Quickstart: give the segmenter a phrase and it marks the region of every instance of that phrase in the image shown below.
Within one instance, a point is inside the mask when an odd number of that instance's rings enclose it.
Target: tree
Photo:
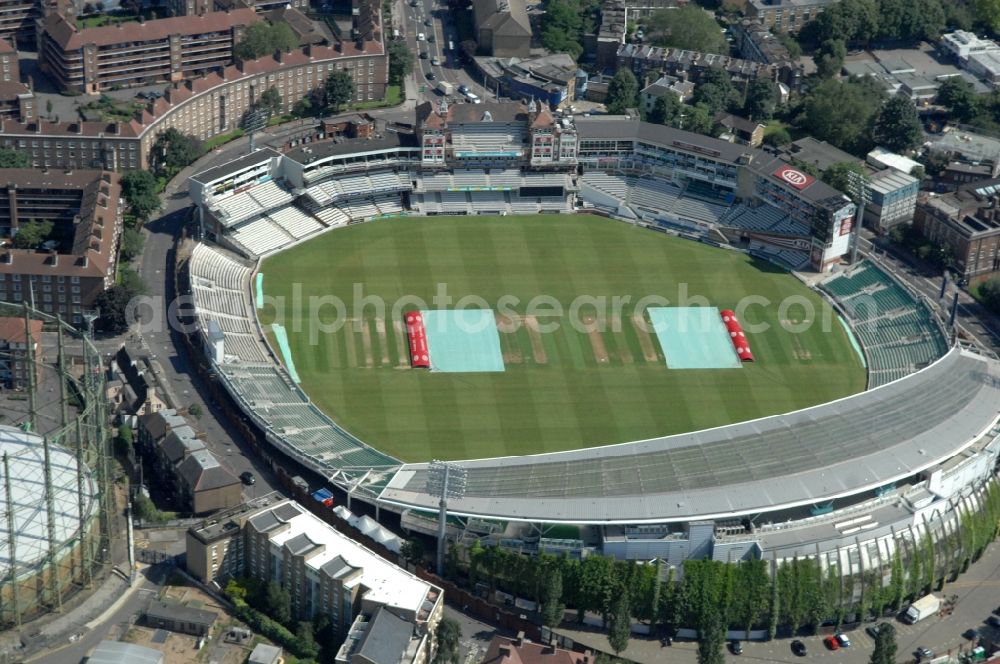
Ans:
[[[544,625],[551,627],[556,627],[561,623],[565,612],[565,606],[562,602],[563,588],[562,572],[556,568],[550,570],[543,580],[541,619]]]
[[[875,120],[872,133],[874,139],[877,143],[897,152],[906,152],[920,145],[923,136],[920,120],[913,102],[907,97],[900,95],[895,95],[882,108]]]
[[[829,39],[841,40],[848,43],[866,44],[878,34],[879,28],[879,10],[874,0],[842,0],[823,11],[814,21],[811,31],[820,43]]]
[[[351,101],[354,95],[354,82],[349,72],[345,70],[337,70],[329,75],[325,82],[324,88],[327,104],[331,107],[334,112],[338,112],[343,105]]]
[[[817,84],[803,102],[803,114],[800,119],[802,129],[817,139],[826,141],[839,148],[856,155],[866,154],[871,148],[870,126],[885,95],[882,86],[869,77],[841,81],[830,79]]]
[[[151,159],[155,171],[159,174],[171,177],[183,168],[197,160],[203,153],[202,143],[194,136],[183,134],[174,128],[169,128],[158,136],[151,152]]]
[[[267,111],[272,116],[280,115],[283,111],[284,105],[282,97],[280,93],[276,88],[272,86],[262,93],[259,101],[260,107]]]
[[[1000,314],[1000,277],[992,277],[978,286],[977,292],[978,298],[983,304],[986,307],[995,313]]]
[[[977,97],[973,85],[968,81],[960,76],[953,76],[945,79],[938,89],[936,99],[937,103],[948,108],[952,116],[957,120],[965,122],[971,119],[977,112]]]
[[[649,122],[675,127],[679,127],[683,116],[684,106],[679,97],[671,91],[656,99],[648,118]]]
[[[263,600],[265,612],[278,622],[284,624],[288,624],[291,620],[291,598],[288,591],[275,581],[269,581],[265,587]]]
[[[98,321],[99,328],[113,334],[119,334],[128,329],[130,322],[126,315],[129,304],[136,294],[125,286],[117,285],[102,292],[95,300],[95,306],[100,310],[100,317]]]
[[[697,655],[698,664],[723,664],[725,660],[723,649],[725,633],[720,614],[720,607],[706,603],[704,614],[698,627],[699,637]]]
[[[459,660],[459,644],[461,636],[461,630],[459,624],[451,618],[443,617],[440,621],[436,630],[437,652],[434,660],[434,664],[458,664]]]
[[[703,104],[708,107],[713,116],[718,113],[730,109],[737,100],[738,94],[728,73],[721,69],[711,68],[704,71],[695,89],[694,98],[695,104]]]
[[[817,50],[814,57],[817,68],[817,74],[822,78],[832,78],[839,75],[847,53],[846,44],[842,39],[826,39]]]
[[[853,190],[853,186],[851,183],[852,173],[856,173],[866,180],[868,179],[866,172],[862,163],[858,162],[842,162],[834,164],[827,168],[821,175],[821,179],[834,188],[850,195],[854,199]]]
[[[614,76],[609,84],[608,89],[606,105],[609,114],[622,114],[626,109],[637,106],[638,82],[630,69],[620,69]]]
[[[121,260],[130,261],[142,253],[144,245],[144,237],[141,231],[135,228],[126,228],[123,232],[121,237],[120,254]]]
[[[698,103],[693,106],[688,108],[683,121],[683,129],[693,132],[709,136],[716,136],[716,124],[712,110],[705,103]]]
[[[313,623],[306,620],[297,622],[295,637],[299,647],[300,654],[314,657],[319,654],[320,649],[315,639]],[[307,654],[312,652],[312,656]]]
[[[310,98],[307,96],[300,99],[293,105],[292,114],[297,117],[305,117],[313,115],[316,112]]]
[[[200,405],[196,403],[192,403],[187,410],[189,414],[199,420],[203,415],[203,411]]]
[[[876,636],[874,650],[870,658],[870,664],[895,664],[897,648],[895,629],[886,628],[879,630]]]
[[[233,49],[235,57],[245,60],[251,60],[280,51],[288,52],[298,46],[298,40],[291,28],[284,22],[273,24],[265,22],[256,22],[247,27],[242,38]]]
[[[122,194],[131,212],[139,219],[144,221],[154,212],[160,208],[160,200],[156,191],[157,183],[152,173],[142,170],[128,170],[121,176],[120,183]]]
[[[23,224],[18,227],[13,243],[16,248],[25,249],[34,249],[38,247],[46,241],[52,232],[54,225],[52,221],[48,220],[37,221],[32,219]]]
[[[748,85],[744,107],[744,113],[749,119],[759,122],[770,120],[773,115],[777,105],[779,92],[777,86],[773,81],[762,77],[755,80]]]
[[[800,45],[789,33],[782,32],[777,35],[778,41],[787,49],[791,60],[798,60],[802,54],[802,50]]]
[[[542,45],[550,51],[567,53],[576,60],[584,51],[581,41],[582,29],[584,24],[582,9],[578,0],[549,0],[546,4],[546,12],[542,15],[540,23],[540,34]]]
[[[608,635],[609,644],[617,655],[627,648],[631,633],[631,620],[629,596],[625,589],[621,589],[615,599],[611,615],[610,627]]]
[[[925,39],[932,39],[939,35],[946,23],[946,16],[940,0],[878,0],[879,22],[879,34],[881,38],[912,43]]]
[[[26,168],[32,166],[27,152],[18,151],[6,148],[0,148],[0,168]]]
[[[387,49],[389,61],[389,79],[390,83],[399,85],[413,70],[413,56],[411,51],[406,42],[402,40],[389,41]]]
[[[975,13],[977,20],[986,25],[994,32],[1000,32],[1000,0],[975,0]]]
[[[419,566],[423,562],[425,550],[422,540],[414,538],[405,541],[400,548],[400,553],[405,561],[415,566]]]
[[[694,3],[674,9],[655,10],[646,21],[647,33],[655,45],[716,54],[727,54],[730,50],[718,23],[712,15]]]
[[[132,450],[134,439],[133,431],[131,425],[124,421],[118,428],[117,434],[115,438],[115,450],[118,455],[124,457],[129,456]]]
[[[764,139],[764,143],[775,147],[780,147],[788,144],[792,142],[792,138],[786,127],[778,127],[765,135]]]

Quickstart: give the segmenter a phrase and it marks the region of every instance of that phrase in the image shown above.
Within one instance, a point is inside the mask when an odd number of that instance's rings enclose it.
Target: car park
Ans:
[[[255,484],[255,478],[252,472],[248,471],[244,471],[244,472],[240,474],[240,478],[243,484],[250,486]]]
[[[730,642],[730,649],[733,655],[740,655],[743,653],[743,649],[742,642],[738,640],[734,640]]]
[[[841,633],[837,633],[835,636],[838,643],[841,648],[847,648],[851,646],[851,642],[849,638],[846,634]]]
[[[835,651],[839,649],[840,645],[838,639],[833,636],[828,636],[823,639],[824,646],[825,645],[829,651]]]
[[[797,656],[802,657],[806,656],[808,652],[806,645],[802,641],[798,640],[791,641],[791,649],[793,653]]]

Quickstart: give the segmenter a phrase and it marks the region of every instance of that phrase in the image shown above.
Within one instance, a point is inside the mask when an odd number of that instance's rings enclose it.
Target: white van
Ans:
[[[426,38],[424,33],[420,32],[416,35],[417,41],[424,41]]]
[[[474,93],[470,91],[464,93],[465,96],[470,103],[479,104],[482,100]]]

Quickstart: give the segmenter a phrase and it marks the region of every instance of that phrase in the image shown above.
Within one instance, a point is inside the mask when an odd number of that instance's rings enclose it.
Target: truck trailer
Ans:
[[[443,80],[438,82],[437,89],[442,95],[447,96],[454,94],[454,86],[449,82]]]

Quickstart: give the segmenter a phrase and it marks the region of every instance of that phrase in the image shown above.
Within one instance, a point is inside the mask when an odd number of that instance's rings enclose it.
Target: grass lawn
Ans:
[[[780,309],[781,300],[794,295],[809,302],[821,318],[824,302],[789,274],[736,252],[721,250],[589,215],[399,218],[339,229],[268,259],[262,267],[266,294],[285,297],[285,324],[303,388],[320,407],[361,439],[406,461],[529,454],[620,442],[700,429],[785,412],[842,397],[865,388],[865,373],[841,326],[833,320],[825,331],[820,323],[799,334],[783,330],[780,322],[804,319],[803,305]],[[391,305],[406,294],[430,302],[439,284],[446,284],[450,296],[480,295],[494,310],[504,294],[521,300],[510,308],[523,316],[530,299],[546,294],[562,305],[563,316],[538,316],[537,321],[559,323],[557,331],[544,333],[523,325],[500,334],[506,372],[443,374],[409,369],[405,333],[391,321]],[[773,304],[749,307],[744,323],[767,322],[769,330],[747,335],[758,362],[729,370],[669,370],[654,335],[645,335],[633,321],[637,299],[658,294],[677,306],[683,283],[690,296],[703,295],[712,306],[735,307],[740,297],[757,294]],[[309,296],[335,295],[347,303],[351,324],[310,342],[308,331]],[[579,315],[608,318],[606,331],[592,333],[569,326],[568,307],[579,295],[632,297],[618,317],[587,304]],[[389,303],[385,315],[370,306],[360,312],[351,310],[355,284]],[[260,312],[264,324],[275,319],[273,307]],[[319,317],[327,323],[334,318],[330,307]],[[302,291],[297,305],[292,298],[293,284]]]
[[[350,108],[353,110],[366,110],[385,107],[396,106],[402,102],[402,93],[399,85],[389,85],[386,89],[385,99],[351,104]]]

